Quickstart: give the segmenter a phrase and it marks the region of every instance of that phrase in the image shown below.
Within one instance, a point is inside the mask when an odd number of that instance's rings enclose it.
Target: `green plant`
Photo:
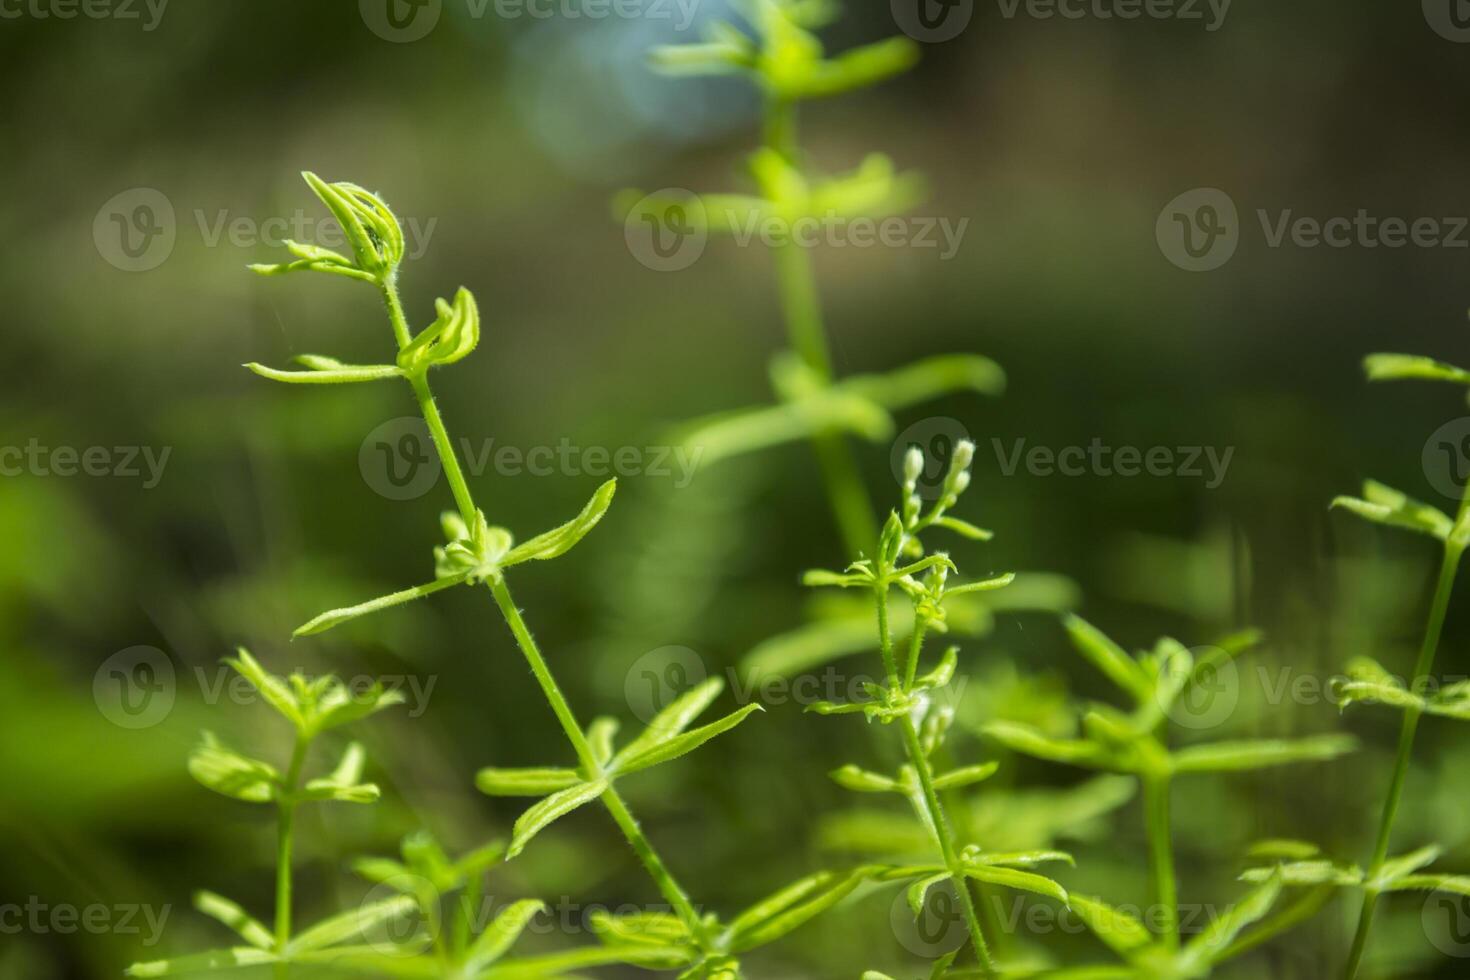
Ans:
[[[700,728],[688,728],[722,691],[718,679],[683,694],[619,751],[614,748],[617,721],[603,717],[582,728],[515,603],[506,580],[507,570],[526,561],[555,559],[574,546],[601,521],[613,499],[615,480],[600,486],[581,513],[565,524],[517,545],[508,530],[491,524],[475,503],[429,384],[430,369],[459,362],[476,348],[480,335],[479,310],[471,293],[461,288],[452,302],[438,301],[436,319],[416,335],[411,331],[397,289],[398,264],[403,255],[403,236],[396,218],[381,199],[354,184],[326,182],[309,173],[304,178],[344,229],[353,253],[349,256],[297,242],[287,243],[295,261],[253,268],[266,275],[313,270],[372,283],[383,298],[398,350],[394,364],[352,365],[313,354],[296,359],[306,370],[282,371],[251,363],[248,367],[261,376],[288,383],[331,384],[403,379],[413,391],[457,504],[442,520],[446,543],[436,548],[433,581],[315,617],[296,631],[297,636],[313,635],[355,619],[460,585],[486,585],[572,749],[575,767],[527,769],[484,769],[477,785],[489,794],[542,797],[517,819],[505,858],[514,858],[543,828],[595,799],[608,811],[672,910],[672,918],[646,915],[608,922],[603,934],[612,953],[596,955],[640,965],[679,966],[687,978],[738,977],[739,955],[777,939],[842,898],[858,881],[853,875],[825,873],[805,878],[724,925],[712,914],[703,914],[648,840],[617,789],[614,781],[682,756],[742,722],[761,707],[753,703]]]
[[[820,0],[748,0],[740,7],[754,37],[727,22],[714,24],[705,43],[658,48],[654,66],[671,75],[743,75],[752,80],[764,96],[763,144],[747,161],[757,194],[703,194],[691,210],[687,198],[624,192],[616,208],[620,217],[642,217],[673,228],[672,213],[705,232],[735,233],[765,221],[790,229],[799,222],[902,214],[924,197],[920,177],[896,171],[890,158],[872,153],[851,173],[830,177],[814,176],[804,164],[797,137],[797,114],[800,103],[864,88],[906,70],[918,60],[916,44],[898,36],[828,58],[814,31],[838,16],[838,5]],[[878,442],[892,437],[892,411],[964,389],[995,395],[1004,387],[1004,374],[994,362],[976,355],[940,355],[885,373],[836,378],[809,248],[786,236],[772,247],[780,302],[791,349],[773,357],[769,377],[780,404],[722,413],[691,424],[681,438],[700,451],[701,464],[802,439],[812,441],[836,519],[850,557],[872,552],[878,533],[873,508],[845,436],[850,434]]]
[[[228,662],[294,729],[293,749],[285,772],[267,762],[233,751],[207,731],[189,759],[188,770],[197,781],[215,792],[244,802],[275,805],[278,829],[274,929],[249,915],[239,904],[214,893],[200,890],[194,898],[195,908],[233,930],[247,945],[168,960],[134,964],[127,974],[136,977],[156,977],[257,965],[272,965],[277,977],[287,977],[289,964],[326,964],[365,951],[347,944],[375,926],[412,910],[413,899],[395,895],[337,915],[299,932],[293,929],[292,892],[292,858],[296,809],[303,803],[332,801],[363,804],[375,802],[381,793],[375,784],[361,782],[365,756],[359,744],[349,744],[331,773],[303,781],[308,752],[319,735],[401,702],[403,697],[378,685],[356,695],[331,676],[309,679],[297,673],[285,678],[270,674],[243,648]]]
[[[1363,660],[1350,665],[1348,681],[1339,687],[1345,702],[1374,699],[1404,712],[1392,774],[1367,872],[1352,868],[1358,874],[1333,875],[1334,882],[1363,888],[1362,904],[1345,974],[1351,980],[1359,970],[1379,897],[1385,891],[1402,890],[1402,886],[1465,892],[1466,878],[1412,874],[1438,854],[1428,847],[1403,858],[1389,859],[1393,829],[1412,759],[1413,746],[1420,719],[1426,713],[1466,718],[1470,692],[1464,684],[1446,688],[1433,698],[1423,697],[1425,686],[1433,680],[1434,663],[1459,565],[1470,539],[1470,484],[1466,485],[1455,517],[1379,483],[1368,481],[1361,498],[1339,497],[1333,503],[1373,522],[1425,534],[1441,542],[1441,557],[1435,590],[1409,689],[1396,682],[1375,662]],[[1367,378],[1372,381],[1424,379],[1470,386],[1470,372],[1424,357],[1401,354],[1374,354],[1364,359]]]

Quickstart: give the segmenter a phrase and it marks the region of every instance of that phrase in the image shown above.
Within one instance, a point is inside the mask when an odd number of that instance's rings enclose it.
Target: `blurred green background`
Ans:
[[[385,802],[317,811],[302,825],[300,890],[307,919],[363,894],[344,866],[425,825],[458,850],[506,832],[520,805],[473,792],[476,767],[567,762],[557,730],[490,602],[468,590],[293,644],[290,629],[322,610],[428,578],[445,486],[402,503],[376,493],[359,462],[368,432],[415,409],[400,386],[287,390],[239,368],[313,351],[371,364],[392,344],[372,291],[320,276],[261,280],[243,267],[281,254],[260,232],[267,217],[325,215],[297,176],[303,168],[379,190],[411,227],[401,286],[416,324],[459,284],[476,291],[485,321],[481,349],[435,382],[452,430],[479,446],[659,447],[681,419],[769,400],[766,361],[785,342],[766,253],[717,239],[689,269],[658,273],[635,261],[608,201],[623,186],[743,189],[739,163],[757,139],[757,101],[742,81],[660,79],[643,64],[650,45],[686,39],[674,17],[500,16],[451,0],[426,36],[403,44],[378,36],[356,2],[169,2],[159,16],[39,17],[31,0],[0,18],[5,105],[0,204],[7,352],[0,364],[0,445],[168,451],[161,478],[20,473],[0,482],[0,903],[169,909],[165,931],[0,931],[0,977],[116,977],[129,961],[218,946],[225,937],[187,905],[200,886],[269,909],[272,828],[265,814],[197,787],[183,761],[203,725],[279,756],[288,747],[265,707],[210,697],[224,655],[243,643],[274,670],[406,677],[428,696],[360,727]],[[951,350],[993,356],[1010,375],[1003,399],[958,396],[905,413],[899,427],[956,418],[981,446],[964,515],[1000,532],[992,544],[955,549],[964,572],[1041,572],[1073,582],[1082,612],[1131,647],[1168,632],[1193,645],[1257,624],[1269,641],[1249,662],[1229,734],[1287,735],[1350,728],[1366,746],[1348,762],[1183,784],[1176,799],[1184,901],[1226,900],[1245,843],[1263,836],[1307,836],[1362,861],[1387,777],[1395,714],[1271,700],[1261,678],[1324,677],[1357,653],[1409,671],[1435,562],[1430,544],[1328,514],[1326,503],[1370,475],[1446,507],[1423,456],[1431,432],[1466,410],[1450,388],[1364,385],[1359,358],[1381,348],[1466,360],[1464,247],[1270,247],[1255,215],[1467,216],[1469,49],[1435,33],[1415,4],[1366,6],[1236,3],[1217,31],[1178,19],[1035,18],[981,2],[967,28],[893,83],[808,108],[802,137],[815,167],[841,171],[876,149],[929,176],[930,198],[915,213],[970,222],[952,260],[918,248],[823,249],[815,257],[839,373],[878,370]],[[710,467],[689,483],[649,474],[624,478],[608,521],[566,559],[516,574],[517,595],[580,714],[625,717],[641,657],[664,646],[688,647],[715,674],[808,615],[799,572],[843,559],[809,448],[799,445]],[[856,722],[815,718],[789,702],[626,790],[654,840],[704,904],[733,911],[804,871],[853,862],[841,842],[852,799],[823,775],[841,762],[891,763],[892,741]],[[1063,710],[1063,699],[1108,696],[1046,611],[1002,610],[985,636],[964,639],[965,721]],[[610,823],[590,810],[564,822],[491,879],[497,896],[617,904],[657,897]],[[750,962],[757,977],[851,977],[870,967],[917,977],[925,959],[895,936],[892,889],[868,892]],[[1426,722],[1397,840],[1447,845],[1446,867],[1470,867],[1466,739],[1448,722]],[[1218,488],[1197,477],[1006,474],[995,447],[1087,445],[1095,437],[1112,446],[1234,449]],[[1171,198],[1196,186],[1226,190],[1241,213],[1239,251],[1211,273],[1182,272],[1160,250],[1154,223]],[[1141,903],[1147,890],[1136,800],[1062,834],[1080,860],[1067,885]],[[527,536],[574,513],[599,481],[589,474],[505,475],[490,469],[474,481],[491,519]],[[140,645],[164,651],[176,674],[173,710],[147,728],[117,726],[101,708],[109,657]],[[1241,977],[1326,977],[1351,935],[1351,902],[1336,901],[1323,916],[1235,969]],[[130,272],[108,239],[110,204],[144,187],[172,208],[173,249],[155,267]],[[1463,976],[1465,960],[1441,956],[1425,938],[1420,898],[1393,902],[1377,933],[1378,976]],[[824,36],[834,50],[896,32],[886,4],[856,5]],[[1076,773],[1016,760],[986,793],[1076,787]],[[868,483],[885,504],[896,492],[888,443],[856,446]],[[991,838],[1045,836],[1060,798],[1043,797]],[[1468,625],[1455,603],[1439,668],[1463,676]],[[952,747],[967,762],[993,757],[995,748],[963,732]],[[1064,581],[1036,578],[1038,605],[1068,602]],[[691,29],[727,13],[719,0],[699,0]],[[1062,943],[1086,962],[1104,957],[1083,935]],[[548,930],[532,946],[593,941]]]

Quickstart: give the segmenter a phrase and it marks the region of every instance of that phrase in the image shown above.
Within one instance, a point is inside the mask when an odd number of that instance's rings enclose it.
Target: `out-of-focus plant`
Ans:
[[[692,209],[689,198],[624,192],[615,206],[619,218],[647,218],[657,227],[671,226],[671,216],[701,232],[732,233],[773,221],[788,229],[803,221],[827,221],[903,213],[923,198],[923,182],[915,173],[898,173],[889,157],[872,153],[852,172],[835,176],[814,175],[805,164],[797,139],[797,112],[801,103],[870,86],[910,68],[917,59],[917,46],[906,37],[895,37],[829,57],[814,31],[834,20],[839,5],[821,0],[747,0],[740,6],[751,33],[725,22],[714,23],[704,43],[657,48],[652,59],[656,68],[671,75],[742,75],[752,80],[764,96],[763,144],[747,161],[756,194],[701,194]],[[850,434],[879,442],[892,436],[892,411],[955,391],[1000,392],[1005,375],[993,361],[973,354],[937,356],[885,373],[839,378],[835,374],[808,247],[786,234],[772,246],[780,303],[791,349],[775,355],[769,373],[779,404],[723,413],[691,424],[682,439],[700,450],[702,464],[803,439],[812,440],[849,557],[872,552],[878,533],[873,507],[845,437]]]
[[[1174,639],[1161,638],[1152,650],[1134,657],[1081,617],[1069,616],[1065,624],[1078,651],[1128,698],[1130,710],[1094,703],[1082,718],[1081,737],[1058,738],[1029,725],[1001,720],[988,724],[986,734],[1016,752],[1060,764],[1136,776],[1143,786],[1152,894],[1153,932],[1138,917],[1095,899],[1072,895],[1071,908],[1102,941],[1127,961],[1125,966],[1088,968],[1076,975],[1158,979],[1206,977],[1214,967],[1301,920],[1302,910],[1293,905],[1265,922],[1284,883],[1281,874],[1268,874],[1206,929],[1185,941],[1181,935],[1170,806],[1172,783],[1177,776],[1248,771],[1300,762],[1332,760],[1356,748],[1354,739],[1339,734],[1293,739],[1255,739],[1196,744],[1174,750],[1168,746],[1167,731],[1171,709],[1195,687],[1206,683],[1221,665],[1254,645],[1258,638],[1254,633],[1239,634],[1198,656]],[[1257,930],[1242,939],[1241,931],[1258,922]]]
[[[233,751],[207,731],[190,757],[187,769],[199,783],[217,793],[250,803],[275,804],[278,829],[274,929],[248,914],[239,904],[210,891],[199,891],[194,899],[195,908],[236,932],[246,945],[167,960],[133,964],[127,974],[136,977],[156,977],[271,964],[277,977],[287,977],[289,965],[333,963],[373,948],[350,944],[374,927],[414,909],[412,897],[391,896],[333,916],[300,932],[293,930],[292,861],[296,809],[303,803],[332,801],[364,804],[375,802],[381,794],[376,784],[361,782],[365,758],[361,745],[349,744],[333,771],[307,780],[303,772],[312,743],[324,732],[359,720],[404,700],[400,694],[377,685],[356,694],[332,676],[309,679],[299,673],[283,678],[269,673],[243,648],[228,662],[295,730],[291,757],[284,772],[270,763]]]
[[[645,729],[620,749],[615,748],[616,719],[598,718],[585,728],[580,725],[510,592],[505,571],[524,562],[554,559],[575,546],[601,521],[611,503],[617,482],[603,483],[579,515],[563,525],[517,544],[508,529],[491,524],[474,500],[428,381],[431,369],[456,363],[474,350],[480,339],[479,307],[467,289],[437,303],[437,319],[417,334],[410,329],[397,289],[397,271],[403,252],[403,235],[397,219],[382,200],[355,184],[326,182],[308,172],[304,178],[345,230],[352,255],[288,241],[294,262],[254,267],[265,275],[315,270],[371,283],[382,295],[398,350],[393,364],[352,365],[314,354],[296,358],[305,370],[282,371],[251,363],[248,368],[263,376],[288,383],[331,384],[401,379],[410,383],[457,505],[441,519],[446,543],[434,549],[435,577],[431,582],[317,616],[295,632],[302,637],[460,585],[487,585],[567,740],[577,763],[572,768],[482,769],[476,781],[481,790],[492,795],[541,797],[516,821],[505,858],[514,858],[548,825],[595,799],[607,809],[673,912],[610,920],[601,933],[613,955],[593,954],[598,961],[615,960],[642,966],[682,969],[686,978],[738,978],[740,954],[778,939],[845,896],[858,882],[854,874],[825,873],[805,878],[726,924],[711,913],[702,913],[647,838],[614,784],[618,779],[681,757],[737,725],[761,707],[756,702],[701,727],[688,727],[716,700],[723,686],[717,678],[688,692],[661,711]]]
[[[1438,854],[1431,846],[1401,858],[1389,858],[1393,829],[1411,763],[1414,742],[1421,717],[1426,713],[1459,718],[1470,718],[1470,688],[1462,684],[1444,688],[1432,697],[1425,697],[1426,686],[1432,683],[1434,663],[1460,562],[1470,540],[1470,483],[1466,484],[1455,517],[1382,484],[1368,480],[1360,497],[1339,497],[1332,503],[1373,522],[1428,535],[1441,543],[1439,571],[1417,660],[1407,689],[1374,661],[1361,658],[1350,665],[1348,679],[1337,687],[1344,701],[1376,701],[1404,711],[1392,775],[1385,799],[1374,848],[1366,871],[1357,870],[1357,880],[1336,882],[1362,888],[1364,895],[1345,974],[1350,979],[1358,973],[1379,898],[1384,891],[1402,890],[1393,886]],[[1470,371],[1420,356],[1382,353],[1368,356],[1363,364],[1369,381],[1420,379],[1470,386]],[[1464,893],[1467,879],[1446,875],[1436,887]],[[1410,880],[1440,877],[1411,875]]]

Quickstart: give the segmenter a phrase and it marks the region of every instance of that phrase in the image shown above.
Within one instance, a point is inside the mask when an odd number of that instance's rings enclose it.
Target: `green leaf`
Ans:
[[[1453,522],[1449,516],[1435,507],[1414,499],[1399,491],[1374,481],[1365,481],[1362,499],[1345,496],[1335,497],[1331,506],[1349,510],[1370,521],[1423,533],[1442,541],[1448,538],[1453,529]]]
[[[1027,868],[1046,863],[1059,862],[1075,866],[1075,860],[1069,853],[1055,850],[1037,850],[1013,852],[980,852],[967,855],[967,862],[983,866]]]
[[[501,562],[502,566],[507,567],[529,560],[545,560],[557,557],[569,550],[591,531],[602,518],[610,505],[616,489],[616,479],[611,479],[601,485],[580,513],[569,522],[533,538],[507,552]]]
[[[631,773],[675,759],[692,751],[711,739],[735,727],[754,712],[764,710],[760,704],[753,703],[745,706],[717,721],[693,730],[662,741],[636,755],[621,753],[614,759],[613,766],[619,773]]]
[[[1460,875],[1428,874],[1409,874],[1396,879],[1387,885],[1385,890],[1394,892],[1415,891],[1442,891],[1470,897],[1470,876]]]
[[[215,919],[234,931],[252,946],[264,950],[272,950],[275,945],[274,937],[264,925],[244,911],[240,905],[215,893],[202,890],[195,893],[194,906],[201,913]]]
[[[125,972],[126,977],[147,978],[194,974],[202,972],[268,964],[276,962],[278,957],[271,952],[251,947],[239,947],[186,956],[174,959],[131,964]]]
[[[489,767],[480,769],[476,776],[476,786],[482,792],[491,796],[542,796],[567,789],[581,782],[583,777],[575,770],[567,768],[498,768]]]
[[[1075,614],[1064,617],[1064,625],[1078,650],[1120,689],[1129,694],[1140,704],[1148,703],[1153,693],[1154,683],[1130,655],[1094,626]]]
[[[349,745],[337,767],[329,776],[315,779],[308,782],[299,798],[310,800],[331,800],[344,802],[367,803],[376,802],[381,795],[378,787],[373,784],[359,784],[365,761],[362,745],[354,742]]]
[[[964,867],[965,875],[982,882],[1030,892],[1054,898],[1065,905],[1069,904],[1069,894],[1063,886],[1051,879],[1041,875],[1005,867],[999,867],[980,863],[966,862]]]
[[[1082,896],[1070,896],[1069,907],[1105,945],[1125,959],[1153,944],[1153,936],[1139,919],[1131,913],[1109,905],[1099,900]]]
[[[945,597],[961,595],[978,592],[988,592],[1011,585],[1016,579],[1015,573],[1007,573],[982,580],[955,585],[945,587]]]
[[[1112,761],[1108,753],[1094,742],[1077,739],[1062,739],[1050,737],[1027,725],[1001,721],[988,724],[981,729],[983,734],[999,742],[1013,751],[1045,760],[1066,764],[1094,768],[1108,768]]]
[[[915,919],[919,919],[922,915],[928,890],[932,887],[948,880],[952,877],[948,870],[936,874],[921,878],[912,883],[906,890],[906,900],[910,910]]]
[[[353,253],[358,269],[380,276],[396,266],[403,256],[404,240],[398,222],[383,202],[359,186],[345,182],[327,183],[311,172],[303,172],[302,176],[340,224]]]
[[[266,671],[244,647],[239,647],[235,658],[226,658],[224,662],[230,666],[250,683],[272,707],[299,728],[306,723],[298,699],[283,679]]]
[[[398,378],[402,376],[398,367],[390,365],[347,365],[328,358],[305,355],[297,359],[305,363],[310,359],[312,370],[294,371],[275,369],[256,362],[245,363],[245,367],[261,377],[281,382],[303,384],[346,384]]]
[[[1326,859],[1315,859],[1289,862],[1275,866],[1248,869],[1240,875],[1240,880],[1255,883],[1265,882],[1278,875],[1284,885],[1299,886],[1331,885],[1341,887],[1360,887],[1363,883],[1363,871],[1355,866],[1338,864]]]
[[[830,772],[830,777],[841,786],[852,791],[871,793],[892,792],[903,793],[903,789],[896,781],[886,776],[868,771],[852,764],[848,764]]]
[[[599,797],[609,787],[606,778],[574,785],[544,798],[525,811],[514,825],[511,843],[506,855],[508,861],[517,856],[534,836],[557,819]]]
[[[363,904],[357,908],[330,917],[299,934],[286,945],[286,955],[290,955],[328,948],[359,936],[378,925],[413,911],[418,907],[415,899],[405,894]]]
[[[755,66],[755,58],[753,47],[747,43],[743,45],[727,42],[716,42],[663,46],[657,47],[650,53],[650,63],[659,72],[673,76],[723,75],[747,71]]]
[[[724,686],[723,679],[717,676],[707,679],[684,693],[655,715],[643,732],[623,749],[621,755],[625,758],[631,758],[682,733],[693,721],[709,707],[722,691]]]
[[[461,584],[467,580],[468,572],[453,577],[441,578],[433,582],[407,589],[352,606],[331,610],[320,615],[295,630],[292,637],[299,637],[317,634],[363,616],[412,601]]]
[[[1265,839],[1252,844],[1246,853],[1249,857],[1268,860],[1279,859],[1302,861],[1314,858],[1321,854],[1321,848],[1316,844],[1305,841],[1289,839]]]
[[[907,37],[894,37],[850,50],[835,58],[816,61],[807,68],[777,82],[782,95],[791,99],[807,99],[829,97],[872,85],[907,70],[918,62],[918,46]]]
[[[942,791],[967,786],[987,779],[999,769],[999,762],[993,761],[987,763],[968,766],[947,772],[935,778],[933,782],[933,788]]]
[[[1251,770],[1301,762],[1327,761],[1357,750],[1357,740],[1347,735],[1324,735],[1292,740],[1250,740],[1221,742],[1182,749],[1171,756],[1175,772],[1218,772]]]
[[[452,303],[440,299],[436,300],[437,319],[400,351],[397,361],[402,373],[409,376],[419,376],[431,367],[451,365],[468,356],[477,347],[480,337],[480,316],[474,296],[462,286],[457,292]]]
[[[598,716],[588,727],[585,733],[593,759],[599,767],[605,766],[613,759],[614,749],[614,738],[620,726],[618,720],[609,716]]]
[[[769,896],[747,909],[729,923],[730,952],[739,953],[765,945],[788,934],[819,914],[831,908],[852,892],[864,878],[864,871],[860,869],[849,873],[821,872],[803,878]]]
[[[949,684],[957,668],[958,658],[958,647],[950,646],[943,655],[940,662],[932,671],[918,677],[913,684],[913,690],[920,691],[941,688]]]
[[[1382,865],[1378,874],[1370,881],[1370,886],[1383,889],[1395,881],[1408,876],[1433,863],[1442,855],[1443,849],[1437,845],[1429,845],[1407,854],[1386,860]]]
[[[478,935],[465,954],[464,963],[464,973],[471,976],[497,960],[511,947],[533,918],[548,907],[540,900],[521,900],[502,911],[489,926]]]
[[[190,755],[187,766],[189,773],[205,787],[223,795],[248,802],[265,803],[274,799],[279,789],[280,776],[276,769],[267,763],[244,756],[223,746],[211,732],[206,731],[201,734],[201,742]]]
[[[373,686],[359,693],[333,678],[330,685],[313,705],[302,707],[311,709],[305,711],[307,734],[312,735],[346,725],[370,716],[389,707],[405,703],[405,697],[401,691],[388,689],[380,682],[374,682]]]
[[[1270,910],[1283,887],[1280,876],[1274,876],[1258,886],[1212,921],[1185,946],[1184,956],[1188,961],[1214,963],[1245,928],[1264,917]]]
[[[1368,379],[1372,381],[1414,379],[1438,380],[1470,385],[1470,372],[1452,365],[1421,356],[1391,353],[1376,353],[1367,356],[1363,362]]]
[[[667,947],[676,947],[688,944],[691,938],[687,926],[678,916],[668,912],[638,912],[619,915],[614,915],[605,911],[593,912],[591,923],[594,931],[606,941],[609,936],[623,943]]]

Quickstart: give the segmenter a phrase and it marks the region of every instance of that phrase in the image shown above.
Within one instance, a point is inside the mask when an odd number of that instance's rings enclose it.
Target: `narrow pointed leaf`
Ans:
[[[220,922],[234,931],[251,945],[262,950],[271,950],[275,944],[273,935],[261,922],[251,916],[238,904],[215,893],[201,890],[194,895],[194,906],[200,912]]]
[[[230,666],[250,683],[270,705],[299,728],[305,723],[297,698],[283,679],[266,671],[245,648],[239,647],[235,658],[226,658],[224,662]]]
[[[1344,735],[1325,735],[1292,740],[1251,740],[1222,742],[1185,748],[1174,754],[1172,760],[1175,772],[1216,772],[1252,770],[1302,762],[1327,761],[1357,750],[1357,739]]]
[[[643,732],[623,749],[621,755],[626,758],[638,755],[654,746],[682,733],[701,714],[708,708],[723,690],[724,680],[717,676],[707,679],[681,695],[655,715]]]
[[[1436,861],[1443,852],[1443,848],[1437,845],[1430,845],[1403,855],[1386,860],[1372,883],[1375,887],[1382,888],[1395,881],[1420,870]]]
[[[193,974],[274,963],[279,958],[271,952],[251,947],[219,950],[167,960],[138,963],[132,965],[125,972],[126,977],[147,978]]]
[[[1234,904],[1223,914],[1211,922],[1186,945],[1185,956],[1197,962],[1214,963],[1245,928],[1265,916],[1275,902],[1282,888],[1282,881],[1278,875],[1258,886]]]
[[[984,734],[1016,752],[1053,762],[1097,768],[1107,768],[1111,762],[1109,754],[1093,742],[1079,739],[1066,739],[1052,738],[1029,726],[1008,722],[992,722],[982,729]]]
[[[466,580],[468,574],[460,574],[384,596],[353,606],[332,610],[318,616],[295,630],[292,636],[299,637],[317,634],[357,618],[415,600],[461,584]]]
[[[301,371],[275,369],[256,362],[249,362],[243,366],[261,377],[280,382],[300,384],[344,384],[393,379],[403,376],[398,367],[391,365],[342,365],[334,367],[322,367]]]
[[[1082,896],[1071,896],[1070,908],[1102,942],[1123,958],[1130,958],[1135,953],[1152,945],[1153,936],[1141,921],[1130,912],[1109,905],[1099,900]]]
[[[1005,867],[999,867],[983,864],[967,863],[964,870],[967,876],[981,882],[1039,894],[1056,899],[1065,905],[1069,903],[1069,894],[1063,886],[1051,879],[1041,875]]]
[[[543,796],[564,790],[582,782],[582,775],[575,770],[567,768],[483,768],[477,773],[476,784],[480,791],[491,796]]]
[[[534,836],[557,819],[599,797],[608,788],[607,780],[595,780],[578,784],[553,794],[530,807],[515,823],[511,842],[506,857],[511,859],[517,856]]]
[[[619,756],[620,761],[615,761],[617,771],[625,773],[634,772],[675,759],[692,751],[711,739],[737,726],[754,712],[764,710],[760,704],[750,704],[712,723],[663,741],[635,756]]]
[[[535,899],[518,901],[500,913],[491,924],[478,935],[467,951],[464,962],[466,972],[472,975],[500,958],[513,944],[533,918],[547,907],[545,903]]]
[[[876,793],[887,792],[904,792],[899,784],[891,778],[862,769],[849,763],[830,773],[831,778],[843,787],[856,792]]]
[[[585,734],[594,759],[598,766],[606,766],[614,755],[614,738],[620,726],[617,719],[607,716],[599,716],[589,725]]]
[[[617,479],[611,479],[601,485],[580,513],[570,521],[552,530],[537,536],[509,550],[500,563],[506,567],[529,560],[544,560],[554,558],[566,552],[581,540],[602,518],[610,505],[616,490]]]
[[[1426,357],[1396,353],[1376,353],[1367,356],[1363,362],[1368,379],[1374,381],[1412,379],[1435,380],[1470,385],[1470,372],[1455,366]]]
[[[969,766],[947,772],[935,778],[933,782],[934,789],[943,791],[967,786],[987,779],[999,769],[999,762],[992,761],[987,763]]]
[[[864,872],[860,869],[849,873],[823,872],[800,880],[748,909],[730,923],[730,950],[739,953],[765,945],[793,931],[811,919],[834,906],[849,894],[863,880]]]
[[[1362,499],[1346,496],[1334,498],[1331,507],[1346,509],[1372,522],[1423,533],[1442,541],[1446,540],[1453,529],[1453,520],[1441,510],[1412,498],[1401,492],[1374,481],[1366,481]]]
[[[288,954],[324,949],[357,937],[383,923],[412,911],[417,907],[416,899],[406,895],[399,895],[365,904],[355,909],[330,917],[296,936],[286,947]]]
[[[947,871],[917,880],[906,889],[906,900],[910,910],[915,919],[919,919],[923,913],[926,896],[930,888],[950,879],[951,875]]]
[[[1076,615],[1068,615],[1064,620],[1066,628],[1078,650],[1117,686],[1140,703],[1145,703],[1152,697],[1153,683],[1130,655],[1093,625]]]

